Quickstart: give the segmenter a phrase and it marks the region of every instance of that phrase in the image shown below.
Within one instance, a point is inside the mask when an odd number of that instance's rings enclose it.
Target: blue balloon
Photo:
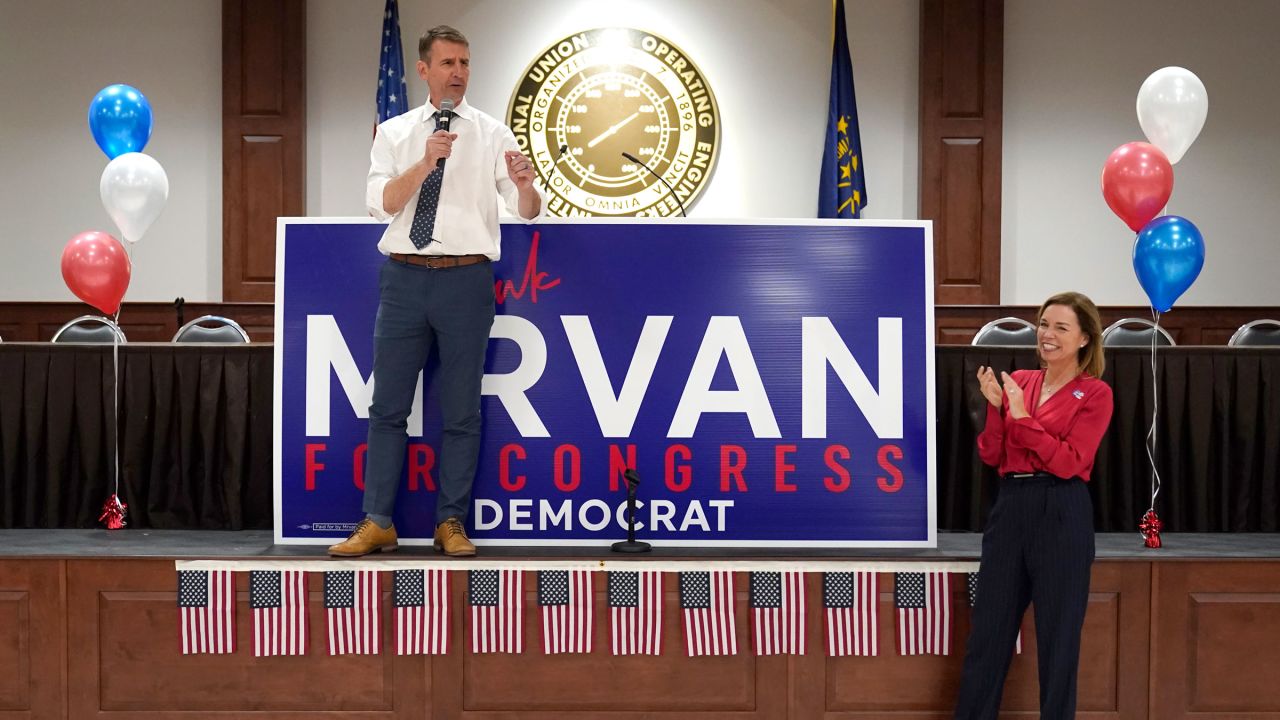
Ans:
[[[150,104],[144,95],[133,87],[121,83],[102,88],[92,100],[88,112],[88,125],[96,142],[110,160],[129,152],[140,152],[146,145],[151,135],[153,119]]]
[[[1205,249],[1202,235],[1196,226],[1185,218],[1173,214],[1154,219],[1145,225],[1138,235],[1133,249],[1133,265],[1138,281],[1150,299],[1152,308],[1160,312],[1168,311],[1179,297],[1194,283],[1204,265]]]

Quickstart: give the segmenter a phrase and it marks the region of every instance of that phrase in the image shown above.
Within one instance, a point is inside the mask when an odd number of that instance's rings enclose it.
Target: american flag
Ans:
[[[236,648],[235,611],[236,600],[233,574],[231,570],[221,571],[178,571],[178,604],[180,612],[182,654],[196,654],[200,653],[221,654],[234,653]]]
[[[662,573],[649,571],[637,572],[608,572],[608,600],[610,608],[612,654],[617,655],[643,654],[648,655],[660,655],[662,634]]]
[[[804,572],[752,572],[751,576],[750,603],[754,628],[755,651],[757,655],[793,654],[804,655],[806,650],[806,599]]]
[[[969,573],[967,576],[967,587],[968,601],[970,608],[976,607],[977,596],[978,592],[978,583],[979,573]],[[1018,655],[1022,653],[1022,632],[1020,627],[1015,642],[1015,651]]]
[[[393,599],[396,653],[400,655],[442,655],[448,653],[449,628],[449,571],[442,569],[411,569],[393,571]]]
[[[256,657],[291,655],[305,655],[308,650],[308,606],[307,573],[303,571],[250,571],[250,605],[252,609],[254,622],[254,653]]]
[[[471,570],[468,576],[468,595],[471,613],[472,653],[523,653],[523,576],[520,570]]]
[[[931,654],[949,655],[951,647],[952,622],[951,613],[951,589],[950,574],[946,572],[928,572],[924,573],[895,573],[894,598],[898,621],[897,640],[899,655]]]
[[[878,574],[874,572],[830,572],[823,575],[823,601],[825,609],[827,629],[827,655],[832,657],[843,656],[878,656],[879,591]]]
[[[408,111],[408,102],[397,0],[387,0],[384,12],[384,19],[381,37],[381,51],[377,95],[377,124]]]
[[[325,573],[324,596],[328,625],[329,655],[356,654],[379,654],[381,635],[380,618],[381,595],[378,571],[370,570],[354,571],[331,571]]]
[[[683,611],[688,656],[713,655],[737,655],[736,630],[734,612],[733,572],[729,571],[700,572],[680,572],[680,598]]]
[[[541,608],[544,654],[571,653],[591,653],[592,641],[594,617],[593,610],[593,573],[589,571],[540,571],[538,575],[538,601]]]

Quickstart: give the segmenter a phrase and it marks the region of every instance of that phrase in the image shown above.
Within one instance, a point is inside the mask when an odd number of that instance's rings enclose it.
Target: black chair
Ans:
[[[173,337],[172,342],[179,343],[204,343],[233,344],[250,343],[250,338],[241,326],[232,319],[213,315],[204,315],[183,325]]]
[[[1280,321],[1268,319],[1261,319],[1252,321],[1241,326],[1232,336],[1227,345],[1233,347],[1280,346]]]
[[[1171,335],[1163,328],[1159,327],[1152,321],[1141,318],[1124,318],[1112,324],[1103,331],[1102,342],[1104,347],[1151,347],[1153,334],[1156,340],[1156,344],[1162,346],[1172,346],[1176,345]]]
[[[117,324],[108,318],[92,315],[83,315],[63,325],[55,334],[51,341],[55,343],[103,344],[112,344],[117,341],[122,344],[127,342],[125,334]]]
[[[999,346],[1034,347],[1037,343],[1037,334],[1035,325],[1023,319],[1014,317],[1005,317],[987,323],[977,332],[971,342],[972,346]]]

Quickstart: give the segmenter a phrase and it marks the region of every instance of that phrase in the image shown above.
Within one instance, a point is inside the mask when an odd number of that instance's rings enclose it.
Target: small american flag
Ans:
[[[660,655],[662,634],[662,573],[649,571],[637,572],[608,572],[608,601],[610,606],[612,654],[617,655],[629,655],[633,654]]]
[[[750,602],[754,628],[755,651],[757,655],[793,654],[804,655],[806,650],[806,598],[804,574],[800,572],[752,572],[751,577]]]
[[[236,598],[232,571],[178,571],[178,604],[180,613],[182,654],[233,654],[236,648],[235,611]]]
[[[250,605],[252,609],[254,622],[254,653],[256,657],[304,655],[308,652],[308,606],[307,573],[303,571],[250,571]]]
[[[832,572],[823,574],[823,601],[826,612],[827,636],[827,655],[832,657],[843,656],[878,656],[879,591],[878,574],[874,572]]]
[[[979,573],[969,573],[967,576],[967,581],[968,601],[970,608],[976,607],[977,596],[978,592],[978,583]],[[1015,651],[1018,655],[1022,653],[1022,632],[1020,628],[1015,641]]]
[[[924,573],[895,573],[894,598],[898,621],[897,640],[899,655],[931,654],[950,655],[952,630],[951,613],[951,589],[950,574],[946,572],[928,572]]]
[[[449,626],[449,572],[443,569],[394,570],[392,596],[394,611],[396,650],[397,655],[442,655],[448,653]]]
[[[356,654],[378,654],[380,650],[381,631],[380,620],[381,595],[378,571],[363,570],[359,571],[331,571],[325,573],[324,596],[328,625],[328,643],[330,655]]]
[[[538,575],[538,599],[541,609],[544,654],[571,653],[590,653],[592,649],[593,621],[593,573],[589,571],[540,571]]]
[[[380,38],[381,50],[376,103],[377,116],[375,125],[408,111],[408,102],[397,0],[387,0],[384,11],[384,21]]]
[[[737,655],[736,630],[734,612],[733,572],[729,571],[699,572],[680,572],[680,597],[684,620],[687,652],[688,656],[713,655]]]
[[[523,574],[517,570],[471,570],[468,576],[468,595],[471,612],[472,653],[523,653]]]

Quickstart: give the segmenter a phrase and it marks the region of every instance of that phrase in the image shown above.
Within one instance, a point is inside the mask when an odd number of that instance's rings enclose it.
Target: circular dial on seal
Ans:
[[[531,157],[548,198],[548,213],[560,216],[665,216],[680,213],[674,192],[687,209],[705,187],[719,149],[719,115],[707,80],[683,51],[656,35],[632,29],[595,29],[570,36],[549,47],[529,66],[513,96],[507,119],[522,150]],[[625,157],[624,152],[636,158],[654,172]],[[659,174],[672,187],[671,191],[653,175]]]

